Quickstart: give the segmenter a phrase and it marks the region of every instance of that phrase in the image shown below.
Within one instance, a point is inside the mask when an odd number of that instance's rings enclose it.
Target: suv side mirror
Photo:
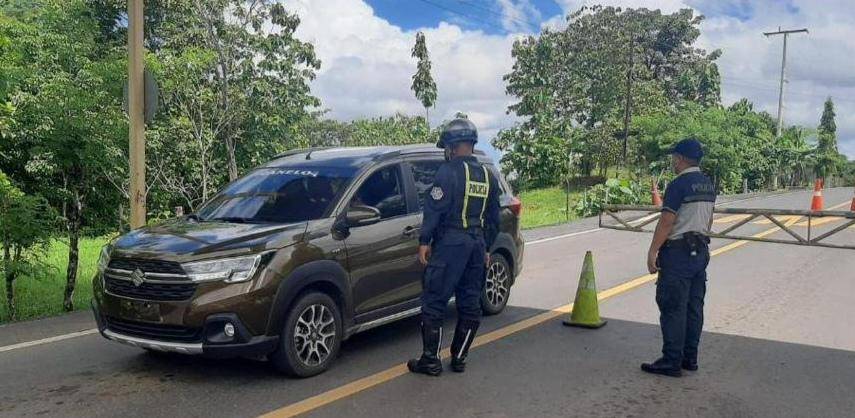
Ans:
[[[374,224],[381,220],[381,213],[377,208],[369,206],[359,205],[349,207],[346,213],[346,223],[348,227],[356,227]]]

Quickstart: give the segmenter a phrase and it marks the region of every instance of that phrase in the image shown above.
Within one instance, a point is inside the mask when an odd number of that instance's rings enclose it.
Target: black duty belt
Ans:
[[[479,234],[483,234],[484,232],[483,228],[475,226],[472,226],[465,228],[461,226],[446,226],[444,229],[447,231],[452,231],[465,233],[475,235]]]
[[[704,234],[693,232],[682,234],[682,238],[667,240],[662,248],[686,249],[693,253],[691,254],[696,256],[698,249],[707,249],[710,242],[710,238]]]

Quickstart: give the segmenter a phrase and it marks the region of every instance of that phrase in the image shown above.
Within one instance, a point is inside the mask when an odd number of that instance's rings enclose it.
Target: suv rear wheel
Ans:
[[[343,333],[341,315],[339,308],[332,298],[321,292],[310,292],[299,298],[289,311],[280,339],[279,346],[270,356],[271,361],[277,369],[293,376],[300,377],[308,377],[316,375],[325,371],[338,355]]]
[[[505,307],[509,299],[511,280],[511,271],[510,266],[506,258],[502,254],[494,253],[491,257],[490,263],[486,273],[486,282],[481,298],[482,309],[485,315],[494,315],[500,313]]]

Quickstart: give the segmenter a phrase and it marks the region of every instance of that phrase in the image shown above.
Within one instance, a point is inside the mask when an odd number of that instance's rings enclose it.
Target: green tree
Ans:
[[[301,21],[296,14],[288,12],[281,3],[273,0],[260,0],[249,2],[241,0],[213,0],[204,2],[178,0],[168,3],[168,18],[161,26],[162,43],[157,55],[161,57],[180,57],[189,50],[206,50],[215,57],[208,66],[199,67],[198,79],[207,83],[205,87],[217,93],[215,105],[204,110],[213,120],[217,140],[223,144],[228,180],[236,179],[241,167],[254,165],[283,149],[282,140],[293,132],[293,127],[308,116],[306,109],[320,105],[319,100],[310,94],[309,81],[315,77],[315,71],[321,67],[312,45],[298,39],[294,34]]]
[[[415,44],[412,50],[412,57],[417,59],[417,71],[412,77],[412,82],[411,89],[414,93],[425,109],[425,120],[429,125],[429,108],[433,107],[437,98],[437,88],[435,83],[431,74],[431,64],[424,34],[417,31]]]
[[[161,85],[161,110],[147,132],[149,195],[148,202],[155,218],[162,214],[168,217],[171,206],[180,205],[193,209],[227,181],[236,178],[242,169],[260,164],[280,152],[300,145],[300,128],[315,117],[306,110],[321,104],[309,91],[309,84],[320,64],[311,44],[300,41],[294,34],[300,22],[297,15],[289,12],[279,2],[271,0],[216,0],[201,2],[190,0],[153,0],[146,2],[146,46],[150,52],[146,59],[148,67],[155,72]],[[118,50],[124,51],[127,31],[123,26],[126,0],[89,0],[100,25],[101,38]],[[125,195],[125,181],[117,174],[115,182]]]
[[[837,173],[845,159],[839,154],[837,144],[834,104],[830,96],[824,103],[824,108],[817,131],[818,142],[816,150],[815,161],[815,172],[817,177],[824,178],[829,177]]]
[[[774,124],[768,114],[754,112],[750,102],[743,100],[727,109],[716,107],[704,107],[694,102],[686,102],[672,110],[640,117],[633,123],[638,132],[637,152],[641,162],[653,175],[669,171],[668,152],[675,143],[687,137],[695,137],[704,144],[705,156],[702,162],[702,169],[713,177],[718,190],[722,192],[735,192],[742,189],[743,180],[749,180],[749,187],[756,188],[766,185],[776,167],[770,156],[769,150],[774,147]]]
[[[515,42],[512,52],[514,63],[512,72],[505,76],[508,94],[519,99],[508,109],[522,119],[518,129],[510,130],[497,145],[510,152],[521,142],[548,138],[556,131],[564,135],[576,128],[584,130],[569,147],[580,156],[576,162],[580,173],[587,174],[597,166],[601,172],[625,155],[633,117],[667,110],[684,101],[694,101],[706,106],[717,106],[719,102],[719,76],[715,61],[721,52],[708,53],[694,46],[700,34],[699,26],[703,18],[688,9],[671,14],[663,14],[659,11],[595,6],[582,8],[569,16],[567,28],[559,31],[545,31],[536,37],[529,37]]]
[[[0,22],[0,33],[14,35],[14,52],[5,55],[18,62],[12,66],[22,70],[17,75],[11,96],[16,110],[12,140],[0,143],[1,168],[18,181],[26,192],[44,195],[63,215],[69,243],[69,252],[64,307],[70,311],[77,278],[78,242],[86,215],[114,205],[117,200],[105,175],[115,161],[109,157],[122,151],[110,151],[127,145],[127,125],[120,106],[121,86],[125,65],[122,57],[105,52],[98,42],[98,27],[90,12],[89,6],[82,0],[43,0],[29,9],[18,9],[14,17],[4,14]]]
[[[22,275],[32,271],[39,266],[38,255],[45,250],[54,231],[54,223],[56,219],[56,213],[46,200],[40,197],[26,195],[11,184],[7,176],[0,171],[0,247],[2,247],[2,259],[0,259],[0,269],[4,274],[8,311],[12,320],[16,318],[15,292],[14,287],[16,279]]]
[[[299,147],[331,146],[335,147],[348,146],[367,146],[416,144],[436,141],[439,132],[428,130],[423,118],[396,114],[395,116],[353,120],[349,122],[342,122],[334,120],[320,118],[308,120],[301,126],[299,137]]]

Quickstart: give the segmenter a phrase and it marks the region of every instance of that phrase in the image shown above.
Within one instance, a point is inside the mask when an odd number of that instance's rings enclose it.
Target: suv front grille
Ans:
[[[105,322],[107,329],[125,335],[162,341],[189,343],[201,342],[202,338],[202,332],[201,328],[192,328],[173,325],[146,323],[124,320],[111,317],[106,317]]]
[[[157,301],[181,301],[190,299],[195,292],[197,285],[194,283],[159,283],[145,282],[138,286],[128,280],[117,279],[106,275],[104,282],[107,292],[115,295],[139,299]]]
[[[131,271],[138,269],[146,273],[174,274],[179,275],[186,274],[179,263],[170,261],[126,258],[110,259],[108,267],[112,269]]]

